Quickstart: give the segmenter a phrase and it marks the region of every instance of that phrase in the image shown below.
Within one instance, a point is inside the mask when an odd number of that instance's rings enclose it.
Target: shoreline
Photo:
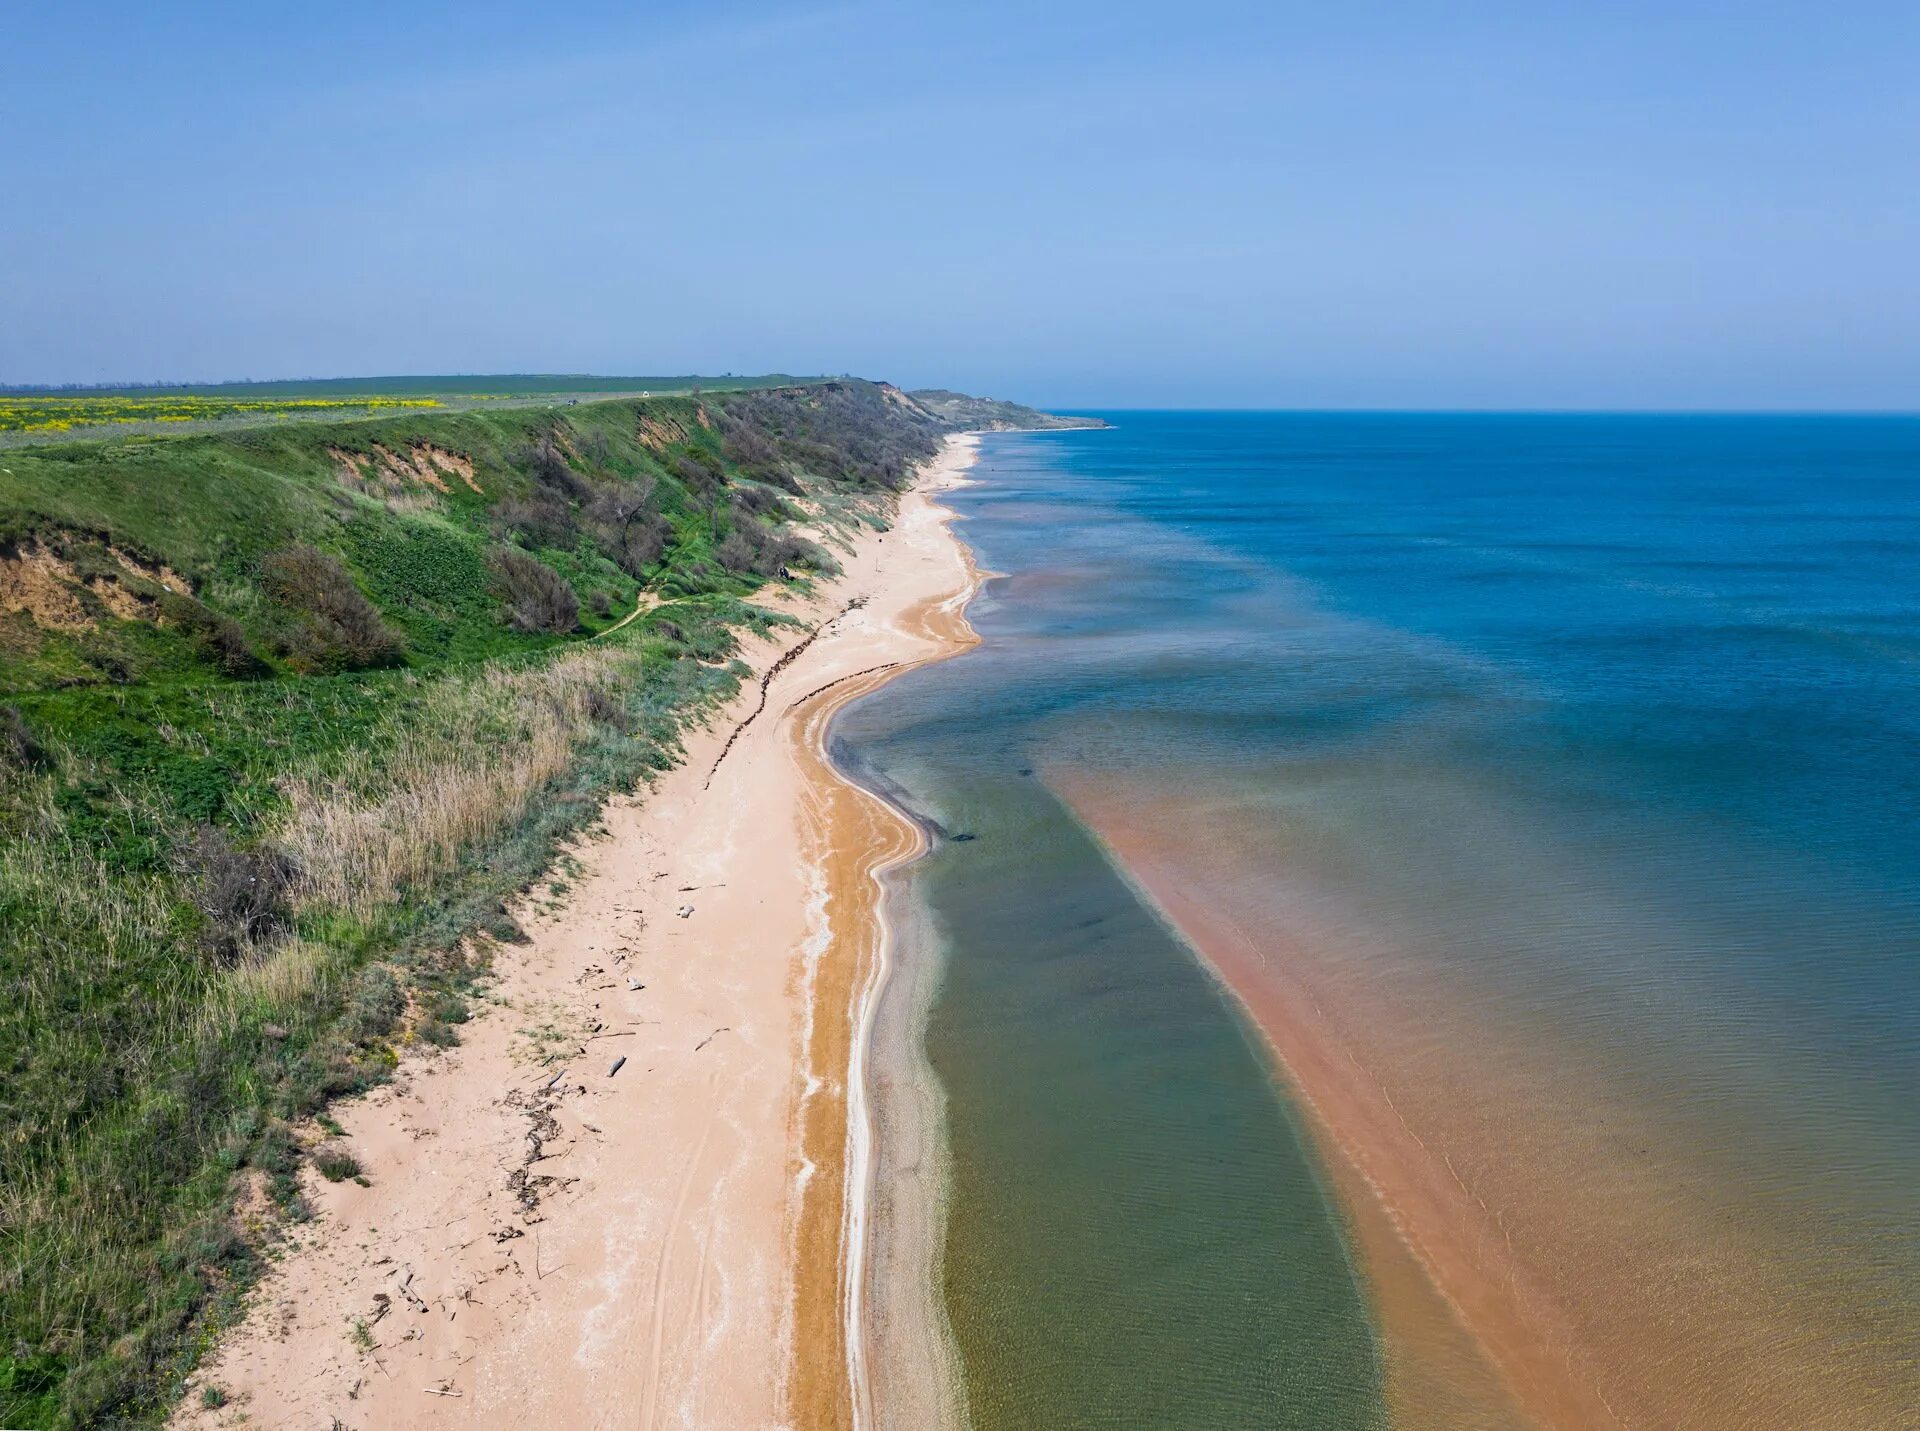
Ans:
[[[874,1200],[880,1157],[880,1115],[870,1082],[883,1001],[899,977],[903,937],[890,908],[904,896],[902,881],[907,871],[933,848],[924,826],[879,793],[868,789],[835,766],[827,748],[831,716],[818,726],[817,756],[841,783],[860,792],[886,813],[910,839],[906,849],[869,865],[876,955],[858,996],[849,1083],[850,1196],[843,1243],[848,1264],[843,1314],[854,1428],[860,1431],[875,1424],[868,1327],[873,1315],[869,1287],[875,1231]],[[897,669],[836,706],[835,713],[909,670],[954,658],[980,644],[965,612],[986,579],[966,544],[948,532],[964,571],[964,585],[915,613],[922,638],[939,643],[936,650]],[[972,482],[962,474],[977,457],[977,440],[970,438],[967,463],[947,475],[939,487],[924,489],[929,499]],[[949,1405],[954,1397],[928,1389],[920,1405]],[[936,520],[948,528],[957,514],[935,503]],[[920,1289],[937,1302],[932,1282]],[[929,1260],[937,1260],[937,1249],[928,1247]],[[930,1079],[931,1069],[916,1069]]]
[[[794,1304],[801,1312],[792,1360],[797,1373],[789,1404],[798,1425],[867,1427],[874,1421],[864,1327],[876,1133],[866,1083],[876,1009],[891,972],[896,941],[887,916],[888,877],[924,855],[929,845],[918,823],[840,770],[827,751],[832,723],[839,711],[911,669],[960,654],[978,641],[962,614],[980,580],[965,548],[947,529],[954,514],[933,499],[965,480],[957,475],[972,463],[977,443],[970,434],[949,444],[952,461],[939,461],[903,500],[898,527],[918,522],[937,535],[953,561],[958,585],[928,593],[896,617],[895,628],[919,649],[879,668],[857,671],[800,699],[791,709],[795,753],[807,767],[818,868],[828,872],[822,898],[828,954],[839,954],[828,974],[845,982],[816,992],[809,1007],[843,1009],[845,1017],[810,1023],[811,1042],[822,1047],[803,1058],[802,1073],[813,1092],[798,1103],[794,1143],[802,1152],[812,1198],[802,1205],[796,1235],[796,1265],[803,1269]],[[835,1097],[834,1072],[844,1081]],[[837,1179],[820,1175],[837,1167]]]
[[[452,1051],[403,1059],[392,1083],[328,1110],[365,1172],[365,1183],[301,1176],[313,1219],[285,1226],[245,1312],[193,1375],[171,1425],[341,1423],[403,1427],[547,1424],[673,1426],[851,1425],[859,1300],[846,1279],[862,1274],[871,1155],[863,1060],[888,937],[879,905],[885,869],[913,852],[894,810],[835,770],[822,744],[833,713],[900,671],[970,645],[950,623],[976,580],[934,497],[972,459],[973,438],[951,437],[902,494],[887,533],[863,532],[842,555],[843,575],[800,601],[770,602],[811,628],[798,650],[792,628],[742,644],[755,675],[707,726],[684,732],[682,760],[643,792],[608,802],[598,832],[565,852],[517,911],[528,942],[498,949],[480,1013]],[[256,1227],[268,1222],[260,1197],[241,1210]],[[225,1407],[202,1406],[201,1389],[218,1388]]]

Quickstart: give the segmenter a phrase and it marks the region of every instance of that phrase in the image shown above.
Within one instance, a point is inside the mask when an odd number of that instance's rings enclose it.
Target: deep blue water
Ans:
[[[1058,797],[1078,783],[1167,830],[1167,865],[1235,914],[1334,1011],[1354,1010],[1356,1048],[1493,1210],[1542,1283],[1563,1291],[1600,1383],[1658,1414],[1695,1395],[1700,1422],[1789,1413],[1816,1396],[1850,1424],[1896,1424],[1914,1402],[1920,1299],[1920,420],[1901,418],[1127,413],[1107,432],[993,436],[958,507],[981,563],[1004,574],[974,606],[978,651],[900,682],[848,713],[839,732],[850,759],[974,842],[943,846],[913,878],[945,936],[948,971],[927,1040],[949,1101],[956,1190],[947,1286],[968,1371],[1004,1378],[1036,1334],[1020,1306],[1045,1296],[1008,1269],[1035,1248],[980,1231],[1062,1202],[1051,1183],[1015,1212],[1008,1170],[1070,1166],[1117,1101],[1163,1109],[1136,1131],[1143,1147],[1173,1128],[1224,1171],[1214,1187],[1180,1192],[1203,1231],[1243,1204],[1249,1166],[1295,1221],[1248,1276],[1222,1284],[1226,1323],[1297,1275],[1338,1304],[1340,1216],[1311,1233],[1298,1221],[1328,1199],[1284,1077],[1266,1085],[1231,1054],[1244,1026],[1094,853]],[[1210,1424],[1369,1417],[1381,1383],[1377,1363],[1341,1361],[1281,1317],[1249,1339],[1284,1352],[1294,1376],[1254,1376],[1255,1353],[1183,1301],[1164,1345],[1208,1364],[1206,1385],[1258,1385]],[[1079,1306],[1074,1357],[1025,1368],[1032,1425],[1095,1403],[1101,1321]],[[1107,1218],[1043,1276],[1110,1255],[1108,1288],[1130,1286]],[[1089,1026],[1075,1068],[1108,1093],[1064,1098],[1056,1031],[1073,1018]],[[1171,1224],[1141,1233],[1211,1265],[1221,1247]],[[1100,1003],[1088,975],[1106,968],[1147,996]],[[1118,956],[1070,937],[1101,926],[1126,928]],[[1202,1078],[1164,1059],[1198,1049],[1225,1062]],[[1126,1336],[1129,1365],[1153,1338]],[[1072,1244],[1072,1209],[1050,1238]]]

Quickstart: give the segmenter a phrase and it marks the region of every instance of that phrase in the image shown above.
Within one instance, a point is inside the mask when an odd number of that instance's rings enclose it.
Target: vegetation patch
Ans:
[[[359,398],[284,397],[276,398],[211,397],[160,391],[139,395],[100,395],[78,392],[53,395],[20,395],[0,397],[0,433],[56,434],[78,427],[151,423],[186,423],[254,416],[270,417],[300,413],[371,413],[393,408],[431,408],[440,405],[436,398],[369,397]]]
[[[316,1171],[329,1182],[338,1182],[359,1176],[362,1171],[361,1164],[348,1148],[336,1143],[329,1143],[315,1150],[312,1161]]]
[[[35,593],[0,603],[0,1190],[0,1425],[150,1425],[164,1416],[214,1328],[234,1315],[281,1218],[302,1216],[300,1120],[387,1077],[405,1044],[452,1045],[494,942],[520,937],[506,910],[613,791],[633,788],[678,759],[680,731],[738,688],[738,639],[779,619],[743,600],[766,582],[828,569],[828,556],[791,529],[803,512],[816,533],[884,522],[893,494],[946,429],[923,409],[879,385],[845,380],[755,391],[446,412],[399,402],[353,422],[267,425],[208,435],[15,447],[0,473],[0,556]],[[312,1164],[350,1178],[350,1153],[326,1144]]]

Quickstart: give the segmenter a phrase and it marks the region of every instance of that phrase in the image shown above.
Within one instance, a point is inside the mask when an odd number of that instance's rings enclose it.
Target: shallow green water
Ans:
[[[946,1092],[953,1173],[945,1237],[945,1282],[974,1424],[983,1427],[1363,1427],[1379,1424],[1378,1371],[1365,1313],[1335,1214],[1264,1060],[1215,983],[1145,909],[1041,783],[1012,765],[1008,745],[978,728],[988,712],[945,721],[910,690],[861,719],[840,753],[856,769],[877,763],[904,802],[928,814],[951,835],[912,877],[952,958],[927,1033],[927,1055]],[[888,716],[906,723],[891,743],[875,727]]]

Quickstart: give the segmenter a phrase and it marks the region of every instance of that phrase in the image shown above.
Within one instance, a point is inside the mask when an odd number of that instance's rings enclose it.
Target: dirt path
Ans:
[[[595,634],[592,639],[603,639],[622,629],[635,619],[663,604],[660,598],[654,593],[644,591],[637,594],[635,607],[614,624]]]

